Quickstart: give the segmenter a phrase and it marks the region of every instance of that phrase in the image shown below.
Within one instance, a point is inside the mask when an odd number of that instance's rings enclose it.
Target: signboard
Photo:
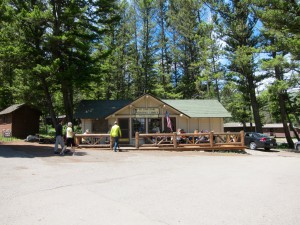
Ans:
[[[158,118],[158,115],[146,115],[136,114],[136,118]]]
[[[11,137],[11,131],[9,130],[4,130],[3,133],[3,137]]]
[[[151,118],[158,118],[159,112],[159,108],[137,108],[133,109],[135,110],[136,117],[141,118],[146,118],[144,117]]]

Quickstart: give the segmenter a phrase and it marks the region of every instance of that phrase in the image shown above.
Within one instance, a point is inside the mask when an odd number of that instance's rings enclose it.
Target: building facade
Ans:
[[[121,128],[122,132],[122,136],[121,141],[124,143],[133,144],[136,132],[142,133],[173,132],[180,128],[189,133],[193,133],[195,129],[209,131],[224,132],[223,119],[231,116],[221,104],[216,100],[162,100],[148,94],[146,94],[133,101],[123,100],[117,100],[91,101],[85,100],[80,103],[75,113],[75,118],[80,119],[82,130],[89,129],[93,133],[108,133],[112,125],[117,121]]]

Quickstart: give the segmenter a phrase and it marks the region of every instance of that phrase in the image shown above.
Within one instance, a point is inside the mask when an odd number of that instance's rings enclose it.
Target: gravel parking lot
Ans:
[[[279,151],[275,150],[269,152],[247,150],[246,154],[211,152],[213,153],[193,151],[186,152],[158,151],[130,151],[116,152],[105,150],[80,149],[75,156],[70,155],[60,156],[53,155],[53,146],[19,142],[8,144],[0,144],[0,217],[1,225],[59,225],[63,224],[78,225],[160,225],[164,224],[174,225],[178,224],[193,225],[298,225],[300,220],[300,153]]]

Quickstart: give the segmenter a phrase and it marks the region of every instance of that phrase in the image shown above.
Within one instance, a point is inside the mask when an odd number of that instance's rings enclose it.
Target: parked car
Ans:
[[[300,151],[300,141],[299,141],[295,143],[295,150]]]
[[[250,149],[254,150],[258,148],[264,148],[265,150],[269,150],[272,148],[276,148],[277,146],[276,139],[264,134],[255,132],[246,132],[244,142],[245,140],[245,146],[249,147]]]

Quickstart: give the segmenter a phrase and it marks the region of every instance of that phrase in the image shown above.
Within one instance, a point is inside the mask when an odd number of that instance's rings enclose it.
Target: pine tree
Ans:
[[[292,82],[290,80],[291,75],[286,75],[292,71],[295,64],[294,65],[293,58],[286,59],[290,49],[287,43],[288,43],[292,40],[281,33],[282,28],[280,28],[275,24],[270,26],[270,20],[274,23],[278,22],[282,24],[284,20],[285,21],[290,19],[292,20],[289,24],[293,23],[294,19],[289,16],[295,12],[295,7],[292,7],[292,3],[286,2],[279,2],[269,2],[268,5],[262,5],[261,1],[259,4],[260,8],[257,14],[262,20],[264,27],[262,31],[265,39],[263,47],[264,52],[268,53],[268,57],[262,60],[263,62],[262,67],[268,74],[272,76],[275,80],[273,84],[269,89],[275,98],[278,104],[278,115],[280,115],[280,120],[282,123],[284,128],[285,134],[289,147],[293,148],[294,144],[290,134],[290,130],[288,124],[289,122],[291,130],[294,130],[291,118],[290,119],[289,110],[290,112],[289,105],[290,100],[287,90],[292,86]],[[288,10],[286,14],[289,15],[284,19],[280,18],[280,19],[274,17],[274,12],[277,16],[278,9],[283,7]],[[289,25],[285,24],[286,28],[285,29],[289,30]],[[297,132],[294,132],[298,138],[299,138]],[[287,9],[288,4],[291,8]],[[279,29],[278,33],[275,29]]]
[[[170,7],[168,15],[169,19],[168,23],[173,37],[172,48],[171,46],[174,67],[173,76],[174,82],[176,85],[177,92],[181,94],[183,98],[190,98],[196,94],[197,92],[196,86],[197,78],[201,72],[201,55],[203,50],[199,44],[202,37],[208,34],[202,29],[200,24],[203,23],[200,13],[203,2],[199,1],[193,0],[186,1],[180,0],[174,0],[170,2]]]
[[[259,105],[256,96],[255,90],[258,82],[264,79],[264,77],[256,75],[255,72],[256,67],[254,58],[257,51],[258,43],[258,36],[253,33],[258,19],[252,11],[249,5],[251,2],[248,0],[240,0],[242,1],[235,0],[227,1],[211,0],[212,6],[217,11],[220,16],[220,24],[219,22],[220,31],[223,35],[223,39],[226,43],[225,49],[227,52],[227,57],[229,61],[229,65],[228,68],[231,73],[227,74],[231,76],[227,78],[233,80],[237,83],[240,90],[244,95],[245,105],[251,104],[256,130],[258,132],[262,132],[262,124],[259,111]]]

